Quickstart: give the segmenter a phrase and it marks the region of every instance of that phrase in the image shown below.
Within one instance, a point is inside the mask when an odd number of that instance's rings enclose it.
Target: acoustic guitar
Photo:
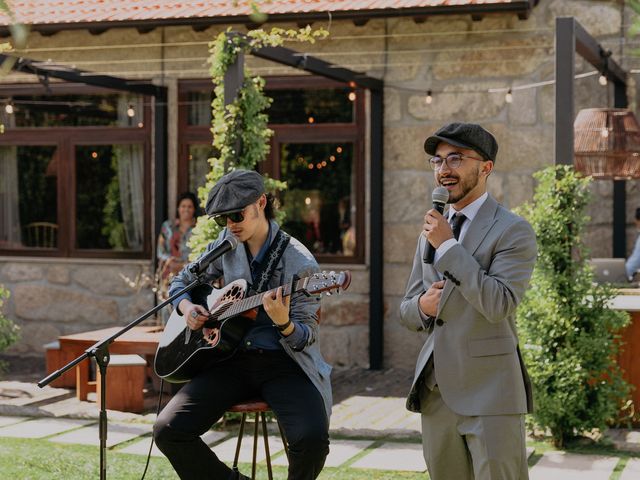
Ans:
[[[234,353],[249,329],[254,323],[258,308],[262,305],[263,296],[275,294],[275,289],[247,297],[248,285],[245,280],[241,279],[232,282],[221,289],[213,289],[207,297],[206,302],[210,313],[208,319],[200,330],[191,330],[186,324],[184,317],[176,310],[171,314],[159,343],[155,358],[154,367],[158,376],[172,383],[187,382],[211,361],[228,359]],[[299,292],[306,295],[314,295],[347,289],[351,281],[351,273],[347,271],[337,273],[332,271],[318,273],[298,280],[291,284],[283,286],[283,297]]]

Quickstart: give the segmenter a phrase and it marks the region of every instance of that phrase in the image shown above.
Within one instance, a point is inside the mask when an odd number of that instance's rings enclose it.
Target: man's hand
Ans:
[[[179,304],[179,308],[185,318],[187,326],[192,330],[196,330],[200,329],[208,318],[209,312],[202,306],[194,303],[184,298]]]
[[[430,287],[419,299],[419,307],[422,312],[426,315],[431,316],[436,316],[439,303],[442,294],[442,290],[446,281],[441,280],[433,283]]]
[[[289,322],[290,296],[283,297],[283,288],[279,287],[274,294],[263,296],[263,306],[265,311],[277,327],[280,327],[290,323],[289,327],[282,331],[281,331],[283,335],[288,336],[294,329],[293,323]]]
[[[444,216],[435,209],[431,209],[426,214],[424,218],[423,234],[432,246],[437,249],[442,243],[449,239],[454,238],[454,236],[448,221],[444,217]]]

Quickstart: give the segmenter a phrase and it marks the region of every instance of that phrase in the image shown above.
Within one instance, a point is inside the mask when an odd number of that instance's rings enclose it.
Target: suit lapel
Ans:
[[[497,201],[492,196],[488,196],[487,199],[480,208],[477,214],[471,223],[462,241],[462,245],[469,253],[474,254],[475,252],[495,221],[496,212],[498,205]]]
[[[485,237],[496,220],[495,216],[498,205],[497,201],[490,195],[489,195],[478,211],[478,212],[469,226],[461,243],[461,244],[472,256],[478,248]],[[441,311],[454,287],[453,282],[446,280],[438,310],[438,315]]]

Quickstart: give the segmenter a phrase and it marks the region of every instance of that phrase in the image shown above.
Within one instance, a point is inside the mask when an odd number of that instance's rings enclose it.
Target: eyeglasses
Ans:
[[[433,170],[440,170],[445,162],[450,169],[457,169],[461,164],[463,158],[469,158],[478,161],[483,161],[485,160],[470,156],[459,153],[450,153],[444,158],[437,156],[432,157],[428,160],[430,165]]]
[[[234,212],[232,213],[213,216],[213,218],[218,225],[222,227],[226,227],[227,223],[227,219],[231,220],[234,223],[240,223],[244,221],[244,216],[243,211]]]

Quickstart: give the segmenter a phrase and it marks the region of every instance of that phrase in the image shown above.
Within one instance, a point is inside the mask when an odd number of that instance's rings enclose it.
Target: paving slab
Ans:
[[[44,418],[27,421],[12,425],[0,428],[0,437],[31,438],[41,438],[52,435],[57,434],[81,427],[93,422],[92,420],[70,419],[56,419]]]
[[[151,438],[152,437],[146,437],[137,442],[132,443],[124,448],[115,451],[130,454],[147,455],[148,454]],[[229,432],[214,431],[210,430],[201,437],[205,442],[209,446],[229,436]],[[151,454],[152,456],[163,457],[164,455],[157,447],[154,441],[154,443]]]
[[[339,467],[360,453],[374,443],[374,440],[331,440],[329,454],[326,459],[325,463],[325,467]],[[272,460],[273,465],[288,466],[288,461],[286,455],[283,454]]]
[[[355,395],[344,400],[333,407],[330,427],[330,431],[342,435],[353,435],[379,437],[390,435],[408,437],[415,437],[421,434],[420,415],[407,411],[405,407],[406,399],[399,397],[383,397],[361,396]]]
[[[586,455],[572,454],[564,452],[547,452],[540,459],[530,470],[530,480],[609,480],[618,461],[618,457],[612,457],[593,455]]]
[[[0,427],[2,427],[18,423],[29,419],[29,417],[13,416],[0,416]]]
[[[420,444],[406,443],[392,443],[388,442],[372,450],[367,454],[352,464],[349,468],[358,468],[386,470],[425,472],[426,466],[423,455],[422,447]]]
[[[629,458],[627,463],[618,480],[636,480],[640,479],[640,458]]]
[[[232,462],[235,455],[237,440],[237,435],[211,448],[223,462]],[[252,463],[253,447],[253,436],[243,436],[243,439],[240,453],[239,462]],[[268,435],[271,457],[285,448],[280,437]],[[264,441],[262,436],[260,436],[257,451],[257,461],[262,462],[266,457],[264,450]]]
[[[110,448],[116,445],[133,439],[142,435],[149,434],[152,430],[152,426],[144,424],[128,424],[108,423],[107,434],[107,447]],[[59,443],[88,445],[99,446],[99,425],[95,424],[53,437],[48,440]]]
[[[73,391],[67,389],[55,388],[46,386],[42,388],[33,383],[13,381],[2,381],[0,384],[0,395],[2,398],[0,405],[5,406],[35,406],[48,403],[54,401],[64,398],[68,398],[74,395]]]

